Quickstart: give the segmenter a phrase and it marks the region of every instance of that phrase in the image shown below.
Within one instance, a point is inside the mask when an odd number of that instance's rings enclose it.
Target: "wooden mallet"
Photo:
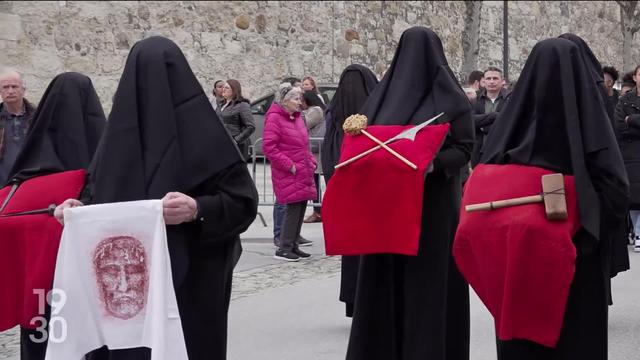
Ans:
[[[559,173],[542,175],[542,193],[537,195],[494,201],[485,203],[475,204],[465,206],[465,210],[469,212],[485,210],[490,210],[513,206],[544,202],[546,215],[549,220],[565,220],[568,216],[563,175]]]
[[[380,140],[375,137],[365,130],[367,123],[367,117],[359,114],[355,114],[348,117],[345,121],[343,125],[343,129],[345,133],[352,135],[358,135],[361,133],[399,159],[414,170],[418,170],[418,167],[413,163],[392,149]],[[336,170],[340,166],[342,166],[359,158],[358,155],[350,160],[336,166]]]

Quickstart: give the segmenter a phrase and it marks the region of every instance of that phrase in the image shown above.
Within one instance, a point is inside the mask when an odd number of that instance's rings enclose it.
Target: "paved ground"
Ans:
[[[271,207],[260,207],[268,226],[264,228],[258,218],[243,236],[244,253],[236,269],[232,299],[229,316],[229,335],[228,360],[287,360],[291,359],[322,360],[338,360],[344,358],[349,334],[350,320],[344,317],[344,305],[338,301],[339,273],[339,258],[324,256],[321,224],[304,224],[302,235],[314,241],[314,245],[304,249],[313,254],[313,258],[297,263],[286,263],[273,259]],[[610,360],[640,359],[640,258],[640,254],[630,253],[633,270],[619,275],[614,281],[614,304],[610,312]],[[472,295],[471,360],[495,360],[494,334],[491,317],[476,297]],[[0,359],[18,360],[18,343],[14,330],[0,333]]]

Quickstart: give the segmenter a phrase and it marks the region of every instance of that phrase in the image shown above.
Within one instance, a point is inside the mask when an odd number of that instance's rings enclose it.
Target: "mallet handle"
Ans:
[[[544,202],[543,195],[532,195],[534,196],[529,196],[517,198],[501,200],[484,203],[476,204],[469,205],[465,206],[465,211],[469,212],[485,210],[489,210],[506,207],[528,204]]]

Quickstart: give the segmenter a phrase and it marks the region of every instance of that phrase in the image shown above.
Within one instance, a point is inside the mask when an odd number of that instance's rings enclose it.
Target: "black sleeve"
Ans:
[[[628,115],[628,117],[627,124],[631,127],[636,128],[640,128],[640,114],[635,114],[631,115]]]
[[[628,212],[630,193],[628,178],[621,179],[616,177],[610,169],[612,167],[624,168],[624,164],[621,155],[614,156],[606,153],[609,151],[620,151],[617,149],[604,149],[594,153],[588,154],[585,158],[588,171],[595,189],[598,194],[601,201],[601,206],[604,210],[606,216],[621,219],[626,217]],[[617,171],[622,174],[627,174],[623,171]]]
[[[629,115],[625,109],[625,105],[624,101],[619,101],[616,107],[614,115],[615,130],[622,140],[633,139],[640,139],[640,125],[630,126],[633,122],[633,118],[628,119],[632,121],[625,121],[625,118]]]
[[[474,114],[472,115],[473,117],[476,130],[480,131],[484,128],[490,127],[492,125],[496,118],[498,113],[496,112],[490,112],[492,113],[484,114]],[[486,131],[482,131],[485,132],[486,134]]]
[[[244,142],[252,135],[255,130],[255,121],[251,112],[249,104],[245,102],[242,102],[237,105],[238,106],[240,121],[242,125],[242,131],[237,135],[235,137],[236,142],[240,144]]]
[[[199,206],[196,221],[201,227],[201,242],[206,245],[215,245],[233,238],[245,231],[253,221],[257,214],[258,196],[256,188],[244,162],[239,162],[223,170],[213,179],[206,186],[208,194],[194,197]]]
[[[458,118],[451,121],[450,126],[449,133],[440,151],[434,160],[434,172],[442,172],[448,176],[460,175],[460,169],[469,162],[474,142],[474,129],[471,117],[471,112],[467,112]]]

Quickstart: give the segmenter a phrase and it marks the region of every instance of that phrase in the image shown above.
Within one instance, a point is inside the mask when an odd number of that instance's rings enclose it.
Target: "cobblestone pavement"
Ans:
[[[0,359],[4,359],[13,356],[18,355],[19,351],[19,342],[18,327],[9,330],[4,332],[0,332]]]
[[[332,276],[336,274],[340,271],[340,261],[339,257],[323,257],[310,260],[304,260],[299,262],[271,265],[256,269],[235,273],[232,294],[232,300],[256,294],[268,289],[294,284],[308,279]]]

